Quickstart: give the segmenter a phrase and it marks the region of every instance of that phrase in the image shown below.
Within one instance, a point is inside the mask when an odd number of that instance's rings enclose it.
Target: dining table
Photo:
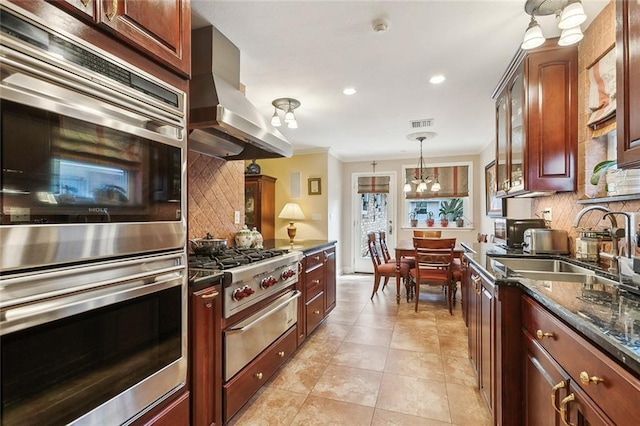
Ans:
[[[413,244],[413,240],[400,240],[394,249],[395,253],[396,269],[395,267],[396,289],[396,299],[398,304],[400,303],[401,293],[401,259],[404,257],[413,257],[415,253],[415,249]],[[454,248],[454,257],[461,258],[463,253],[466,251],[464,247],[457,242]]]

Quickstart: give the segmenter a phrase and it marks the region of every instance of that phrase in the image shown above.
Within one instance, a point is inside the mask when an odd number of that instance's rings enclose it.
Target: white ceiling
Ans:
[[[231,40],[241,51],[241,81],[247,87],[246,96],[267,118],[273,114],[272,99],[291,96],[303,104],[295,111],[299,129],[279,128],[297,151],[328,149],[344,162],[418,157],[419,142],[407,140],[407,135],[415,131],[410,126],[410,120],[433,118],[438,137],[424,143],[424,157],[477,154],[493,140],[495,131],[492,92],[517,49],[530,19],[524,11],[525,0],[319,1],[242,1],[192,0],[192,26],[196,28],[212,24]],[[589,20],[582,25],[583,31],[609,0],[582,0]],[[538,17],[546,37],[559,36],[555,16]],[[372,20],[385,17],[390,23],[388,31],[379,34],[372,30]],[[427,82],[433,74],[444,74],[448,79],[438,86]],[[356,87],[357,95],[345,96],[341,91],[348,86]]]

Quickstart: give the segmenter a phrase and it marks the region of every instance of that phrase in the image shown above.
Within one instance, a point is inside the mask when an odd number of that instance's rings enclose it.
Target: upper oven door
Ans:
[[[103,52],[56,33],[3,8],[0,36],[0,115],[1,119],[0,236],[3,252],[1,265],[3,270],[17,269],[183,248],[186,240],[185,201],[185,93]]]

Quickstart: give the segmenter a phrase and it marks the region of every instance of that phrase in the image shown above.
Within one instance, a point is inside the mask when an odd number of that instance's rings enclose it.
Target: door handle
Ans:
[[[393,226],[391,221],[389,221],[389,225],[388,230],[389,235],[392,235],[393,233]]]

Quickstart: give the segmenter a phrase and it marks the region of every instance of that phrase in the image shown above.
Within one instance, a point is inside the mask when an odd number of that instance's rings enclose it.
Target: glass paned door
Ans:
[[[373,273],[373,265],[368,251],[367,238],[368,232],[376,232],[376,237],[381,229],[386,232],[387,244],[392,251],[395,243],[395,175],[375,173],[377,177],[382,175],[390,177],[389,193],[358,193],[357,188],[357,183],[354,187],[353,201],[354,209],[354,227],[355,225],[353,252],[355,261],[354,264],[354,271],[358,272]],[[357,182],[357,176],[355,176],[353,181]]]

